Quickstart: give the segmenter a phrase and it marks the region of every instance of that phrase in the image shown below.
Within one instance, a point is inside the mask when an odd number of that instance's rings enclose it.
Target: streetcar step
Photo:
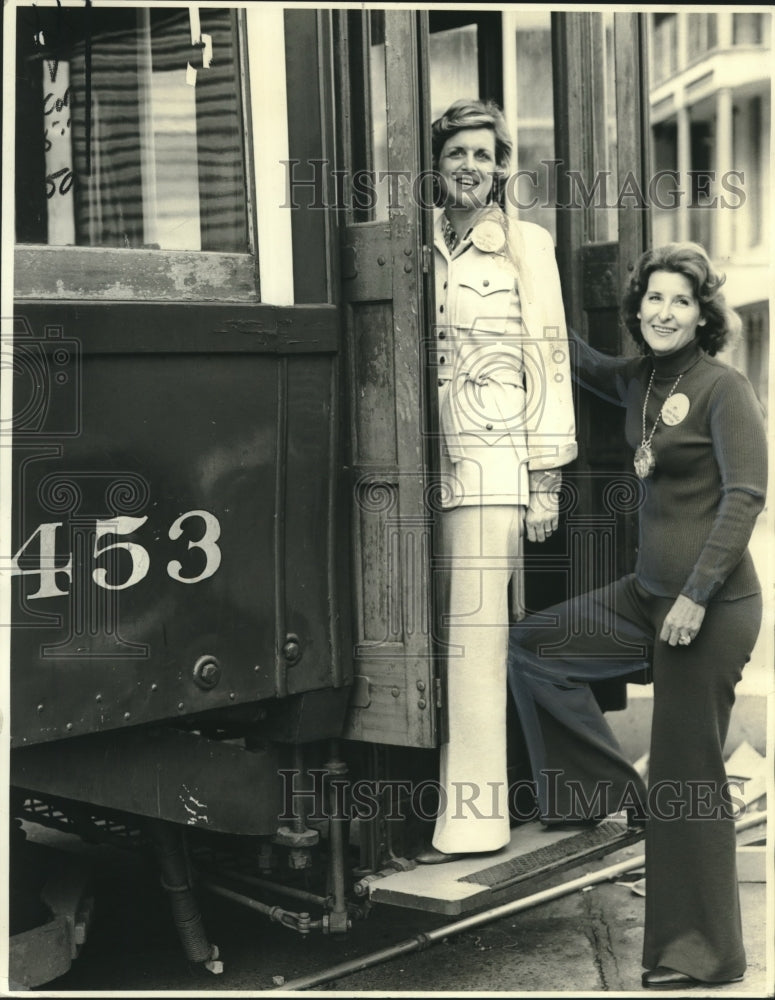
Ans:
[[[528,884],[543,876],[590,861],[638,841],[644,836],[641,830],[628,828],[624,821],[608,819],[589,829],[551,829],[536,822],[513,828],[509,845],[500,851],[484,855],[468,855],[456,861],[438,865],[419,865],[411,870],[388,875],[371,883],[369,890],[372,901],[449,915],[463,914],[520,896]]]

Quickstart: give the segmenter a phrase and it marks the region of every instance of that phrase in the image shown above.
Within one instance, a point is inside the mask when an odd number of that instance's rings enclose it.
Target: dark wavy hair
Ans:
[[[650,350],[642,334],[638,313],[652,273],[660,271],[682,274],[690,283],[705,323],[697,328],[697,341],[704,352],[713,357],[730,339],[739,335],[742,325],[739,315],[727,305],[721,289],[726,277],[715,269],[703,247],[694,242],[674,242],[646,251],[638,261],[622,300],[622,319],[641,352],[648,355]]]
[[[502,205],[504,185],[513,147],[513,143],[508,131],[504,114],[499,106],[491,100],[484,101],[477,99],[458,99],[441,116],[432,123],[431,130],[432,163],[434,171],[438,170],[439,162],[442,149],[447,140],[462,130],[469,129],[487,128],[493,131],[495,138],[496,171],[493,178],[493,199]],[[440,187],[437,183],[435,191],[435,200],[437,205],[442,204]]]

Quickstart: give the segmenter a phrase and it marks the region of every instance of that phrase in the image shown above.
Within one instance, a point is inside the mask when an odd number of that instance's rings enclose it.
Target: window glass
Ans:
[[[652,59],[652,73],[655,84],[665,80],[677,70],[677,17],[675,13],[653,15],[653,43],[651,47]]]
[[[17,26],[16,230],[18,243],[197,251],[249,252],[236,19],[231,10],[191,9],[121,7],[19,8]]]
[[[478,31],[476,23],[432,32],[429,38],[429,56],[431,68],[431,88],[432,120],[439,118],[456,99],[479,96],[478,56]]]
[[[747,13],[739,14],[733,14],[733,44],[737,45],[762,44],[763,40],[762,25],[762,15],[755,13]]]
[[[715,47],[717,43],[717,14],[696,14],[690,13],[686,15],[687,21],[687,34],[689,58],[693,60],[703,55]]]
[[[369,50],[370,97],[370,118],[372,133],[371,138],[376,202],[374,208],[373,218],[378,221],[388,220],[390,193],[386,173],[388,165],[388,121],[384,11],[373,11],[369,16],[370,45]]]
[[[551,15],[549,11],[520,11],[515,14],[515,40],[517,87],[517,133],[516,166],[520,180],[515,188],[518,213],[521,219],[545,226],[555,237],[556,229],[555,199],[552,191],[555,183],[554,168],[547,167],[555,158],[552,54],[551,45]]]
[[[354,222],[384,221],[388,219],[389,192],[386,174],[388,159],[388,116],[386,84],[385,11],[347,11],[348,73],[350,84],[347,96],[349,108],[348,125],[353,188],[349,202]]]

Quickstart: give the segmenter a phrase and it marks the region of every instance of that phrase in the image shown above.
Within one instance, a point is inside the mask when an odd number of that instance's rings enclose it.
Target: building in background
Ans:
[[[649,14],[650,88],[653,171],[676,171],[682,196],[675,207],[653,208],[653,242],[688,239],[702,243],[727,277],[726,296],[744,319],[744,337],[726,353],[728,361],[745,372],[752,381],[763,404],[767,399],[768,336],[770,280],[770,132],[772,57],[771,46],[771,11],[739,12],[729,9],[714,13],[664,12]]]

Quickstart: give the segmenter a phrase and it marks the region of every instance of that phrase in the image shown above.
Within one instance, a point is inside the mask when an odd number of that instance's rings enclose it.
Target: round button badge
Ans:
[[[484,220],[475,226],[471,235],[471,241],[476,248],[483,252],[495,253],[503,250],[506,244],[506,235],[502,226],[493,220]]]
[[[683,421],[689,412],[690,406],[690,402],[687,396],[682,393],[676,393],[666,401],[662,409],[662,418],[665,424],[669,426],[675,426]]]

